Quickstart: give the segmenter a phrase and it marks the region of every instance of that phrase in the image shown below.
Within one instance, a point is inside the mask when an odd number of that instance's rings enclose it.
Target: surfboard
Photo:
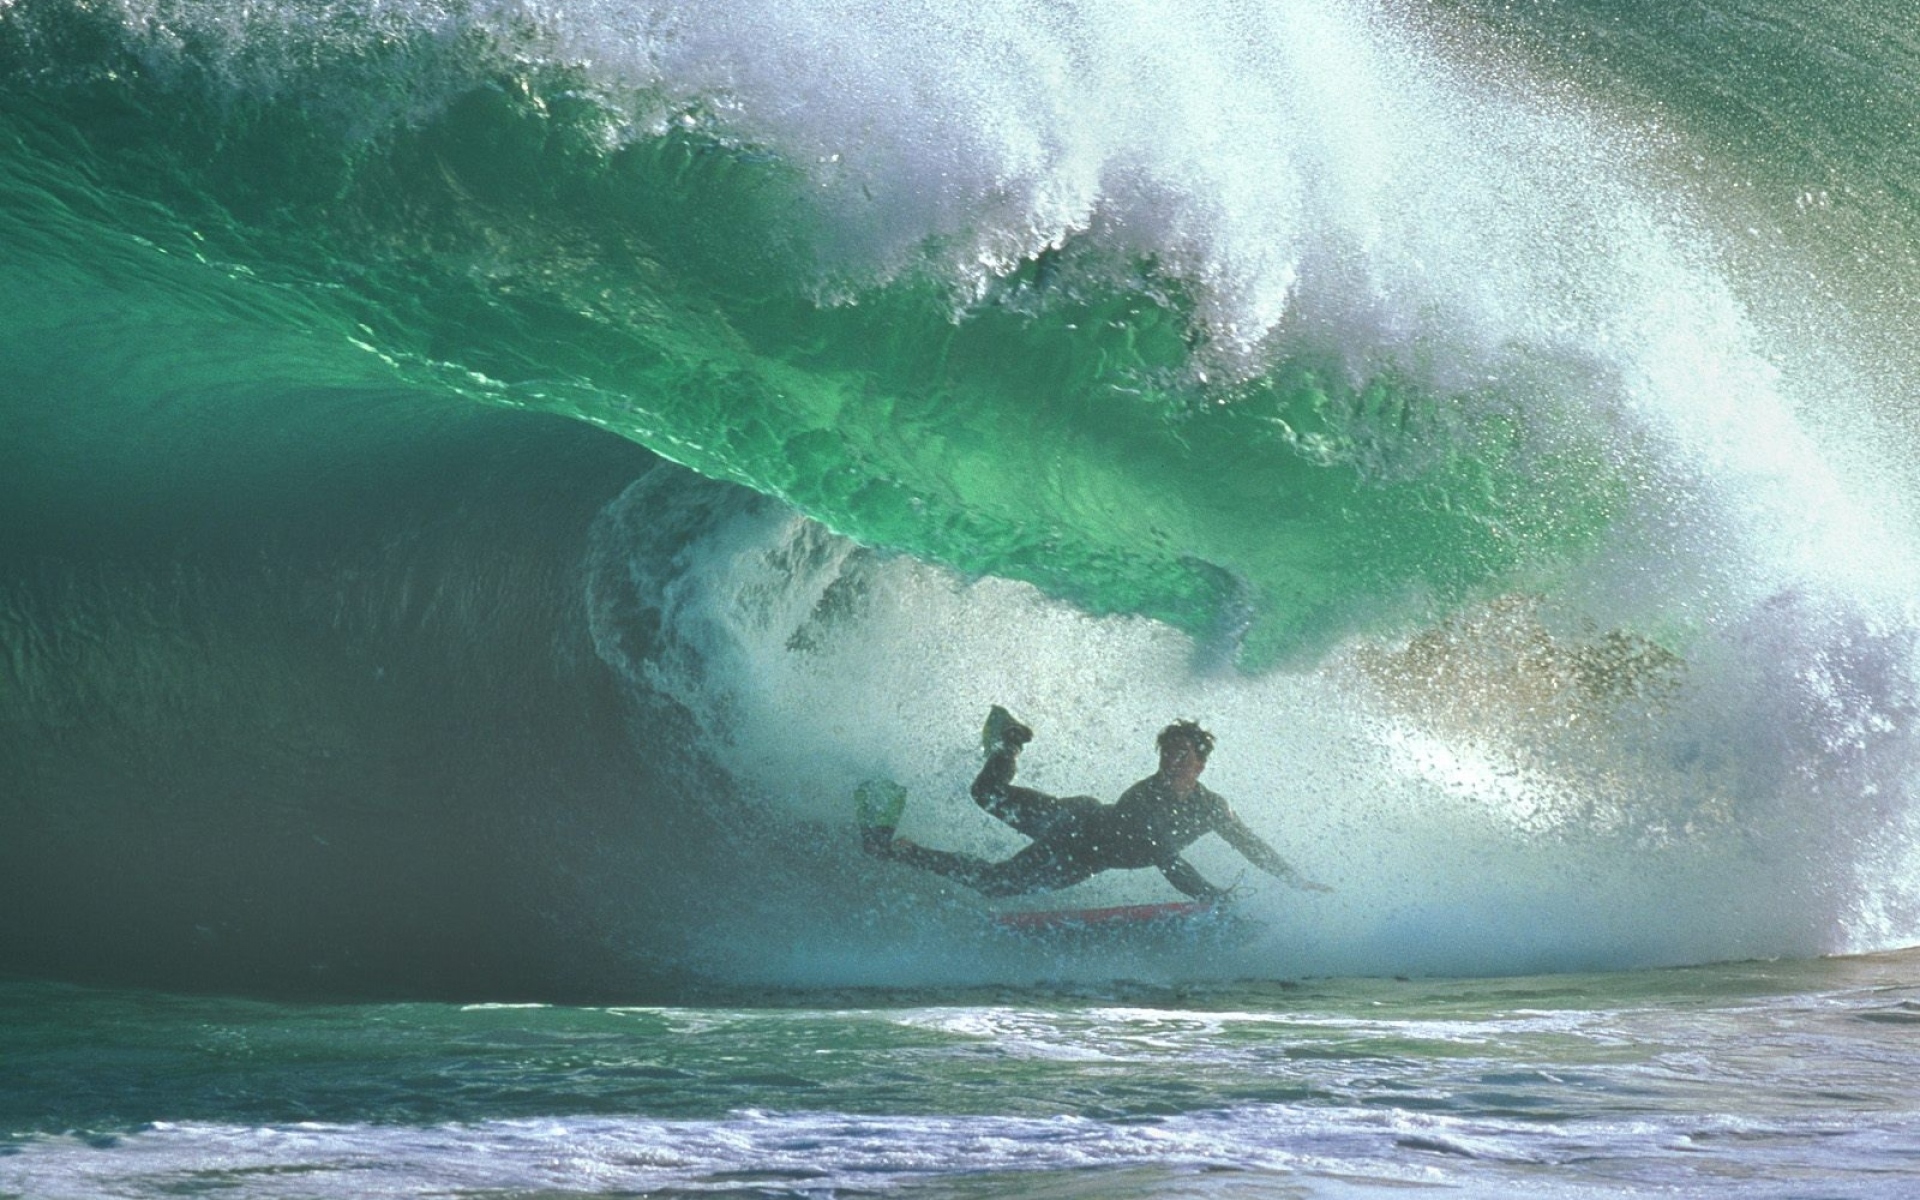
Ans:
[[[993,914],[992,921],[997,927],[1015,932],[1040,933],[1083,931],[1120,931],[1160,925],[1176,924],[1221,911],[1221,905],[1199,901],[1171,901],[1166,902],[1091,908],[1004,911]]]

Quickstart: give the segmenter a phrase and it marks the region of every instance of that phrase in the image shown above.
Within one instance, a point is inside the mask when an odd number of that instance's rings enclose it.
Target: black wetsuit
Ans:
[[[950,877],[989,896],[1006,896],[1068,887],[1104,870],[1158,867],[1178,890],[1197,898],[1211,899],[1221,894],[1180,855],[1187,846],[1208,832],[1241,826],[1225,800],[1197,782],[1185,796],[1177,795],[1155,775],[1130,786],[1111,807],[1090,796],[1057,797],[1011,784],[1017,765],[1015,754],[1003,749],[990,757],[971,787],[973,798],[985,810],[1033,840],[1033,844],[1000,863],[908,843],[895,843],[889,854],[897,860]]]

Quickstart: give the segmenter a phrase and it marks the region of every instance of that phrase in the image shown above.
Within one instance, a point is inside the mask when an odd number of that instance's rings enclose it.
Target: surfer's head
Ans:
[[[1214,735],[1200,726],[1196,721],[1182,719],[1168,725],[1157,736],[1157,747],[1163,755],[1176,746],[1188,747],[1199,757],[1203,759],[1210,755],[1215,743]]]
[[[1214,736],[1192,720],[1179,720],[1165,727],[1157,737],[1161,774],[1189,784],[1198,778],[1214,745]]]

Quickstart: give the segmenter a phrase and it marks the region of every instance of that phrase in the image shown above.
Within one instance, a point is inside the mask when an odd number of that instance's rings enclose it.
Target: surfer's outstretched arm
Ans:
[[[1170,884],[1184,894],[1195,899],[1209,902],[1225,898],[1228,891],[1216,887],[1205,880],[1194,866],[1181,856],[1177,856],[1171,860],[1160,865],[1160,869]]]
[[[1297,888],[1310,891],[1331,892],[1331,888],[1303,876],[1234,814],[1229,811],[1216,822],[1215,831],[1257,868]]]

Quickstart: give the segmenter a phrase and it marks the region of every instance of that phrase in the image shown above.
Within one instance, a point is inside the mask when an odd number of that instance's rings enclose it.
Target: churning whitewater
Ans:
[[[1493,3],[778,3],[16,0],[0,3],[0,351],[8,436],[0,451],[0,806],[12,832],[0,850],[0,969],[72,979],[356,995],[629,996],[702,988],[1550,973],[1874,950],[1920,941],[1914,481],[1915,323],[1915,53],[1874,5],[1832,15],[1826,57],[1801,55],[1786,15],[1718,48],[1651,27],[1636,41],[1602,2],[1517,14]],[[1243,880],[1230,928],[1063,946],[1006,933],[972,892],[859,854],[852,788],[882,775],[909,789],[903,834],[997,858],[1021,844],[967,801],[982,716],[997,702],[1036,727],[1023,781],[1110,799],[1151,769],[1154,731],[1195,716],[1220,738],[1207,781],[1329,896]],[[1091,905],[1171,898],[1152,873],[1108,873],[1062,898]],[[1232,880],[1238,859],[1202,842],[1202,871]]]

